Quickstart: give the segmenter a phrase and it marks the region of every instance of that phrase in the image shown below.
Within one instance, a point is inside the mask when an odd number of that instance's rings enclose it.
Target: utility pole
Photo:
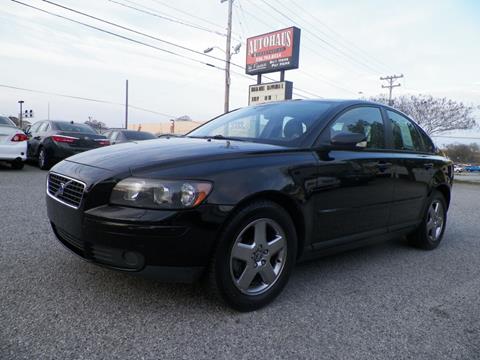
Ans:
[[[125,129],[128,129],[128,99],[129,93],[128,80],[126,80],[126,91],[125,108]]]
[[[227,30],[226,49],[225,51],[226,55],[225,78],[225,90],[224,111],[225,113],[229,111],[229,105],[230,83],[230,72],[231,50],[231,43],[232,21],[232,16],[233,0],[221,0],[221,3],[228,1],[228,21]]]
[[[392,91],[394,87],[399,87],[402,85],[400,84],[394,84],[394,81],[398,79],[402,78],[405,76],[402,74],[400,75],[395,75],[383,77],[380,77],[380,80],[384,81],[388,81],[389,84],[387,85],[382,85],[382,88],[389,88],[389,100],[388,105],[391,106],[393,105],[392,98]]]
[[[19,122],[19,128],[22,129],[23,111],[23,105],[24,101],[22,100],[18,101],[18,102],[20,105]]]

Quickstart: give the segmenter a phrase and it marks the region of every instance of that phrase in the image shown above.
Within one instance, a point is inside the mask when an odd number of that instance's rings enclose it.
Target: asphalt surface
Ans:
[[[446,234],[442,244],[437,250],[429,252],[410,248],[401,240],[352,251],[298,266],[284,292],[274,303],[259,311],[244,314],[235,312],[209,298],[199,286],[158,283],[103,269],[84,262],[65,250],[55,239],[49,227],[44,204],[44,185],[46,173],[31,167],[16,172],[0,165],[0,359],[260,359],[480,359],[480,185],[455,184]]]

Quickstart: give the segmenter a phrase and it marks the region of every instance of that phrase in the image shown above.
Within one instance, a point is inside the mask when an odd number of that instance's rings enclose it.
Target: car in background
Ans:
[[[460,165],[454,165],[454,172],[457,173],[462,173],[464,171],[464,167]]]
[[[0,116],[0,161],[6,161],[11,164],[12,168],[17,169],[22,169],[27,155],[27,142],[28,138],[25,133],[16,126],[14,122],[7,117]]]
[[[110,129],[102,134],[107,137],[112,145],[115,144],[136,141],[149,140],[157,138],[155,135],[149,132],[132,130],[122,129]]]
[[[45,120],[36,123],[26,129],[26,133],[28,137],[28,144],[27,159],[38,162],[38,166],[42,169],[47,170],[56,163],[70,156],[89,150],[111,144],[105,136],[97,134],[90,126],[72,121],[61,121]]]
[[[470,172],[480,172],[480,165],[469,165],[464,167],[465,171]]]

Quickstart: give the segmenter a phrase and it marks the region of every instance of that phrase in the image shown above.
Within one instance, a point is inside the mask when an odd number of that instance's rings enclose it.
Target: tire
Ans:
[[[288,213],[281,207],[275,203],[268,201],[256,201],[238,211],[223,231],[221,235],[212,259],[208,278],[211,291],[223,298],[232,308],[243,312],[256,310],[268,304],[278,296],[287,283],[296,261],[297,247],[297,238],[294,225]]]
[[[49,170],[51,166],[51,161],[49,156],[48,153],[44,147],[42,147],[39,149],[38,158],[38,165],[40,169],[45,170]]]
[[[24,163],[21,161],[14,161],[10,163],[12,164],[11,165],[12,169],[17,170],[22,170],[24,167]]]
[[[418,228],[411,234],[408,237],[410,244],[416,247],[427,250],[432,250],[438,247],[443,237],[446,225],[447,217],[447,205],[444,196],[439,191],[434,190],[427,203],[427,204],[422,222]]]

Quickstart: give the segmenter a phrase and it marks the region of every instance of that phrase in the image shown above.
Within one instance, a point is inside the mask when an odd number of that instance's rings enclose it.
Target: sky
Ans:
[[[114,127],[122,126],[124,120],[125,80],[129,80],[129,103],[136,108],[129,108],[130,123],[167,121],[173,117],[188,115],[196,121],[205,121],[223,112],[224,90],[224,62],[201,55],[207,47],[217,47],[209,55],[224,59],[225,38],[228,5],[217,0],[90,0],[51,0],[56,3],[151,36],[135,33],[69,11],[42,0],[18,0],[24,3],[145,43],[140,44],[44,13],[9,0],[3,0],[0,9],[0,115],[18,115],[18,100],[25,100],[24,109],[33,109],[35,121],[49,118],[85,121],[90,117]],[[403,74],[400,87],[394,88],[394,95],[425,93],[449,98],[469,104],[480,105],[480,2],[476,0],[362,0],[234,0],[232,45],[242,44],[240,53],[232,56],[233,66],[230,107],[235,108],[248,105],[248,85],[255,83],[255,77],[245,75],[245,44],[248,37],[294,25],[301,28],[300,68],[286,72],[286,80],[294,81],[294,97],[354,98],[374,96],[385,92],[379,77],[394,74]],[[97,100],[89,101],[20,90],[13,87]],[[480,129],[452,134],[456,136],[480,137]],[[443,137],[440,142],[458,141]],[[140,12],[125,5],[149,12]],[[272,78],[278,79],[278,74],[270,74]]]

